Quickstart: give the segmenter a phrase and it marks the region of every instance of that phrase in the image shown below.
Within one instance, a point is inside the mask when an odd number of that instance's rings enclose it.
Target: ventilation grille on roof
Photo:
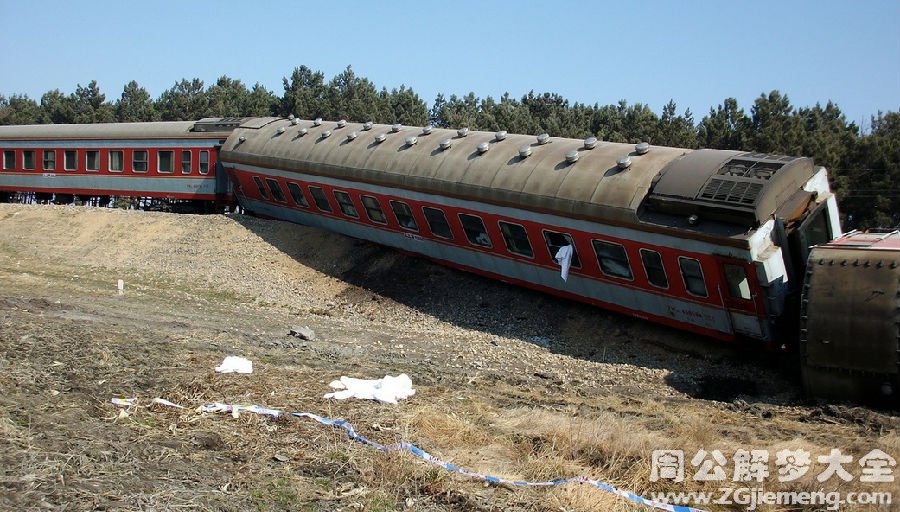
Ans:
[[[737,181],[713,177],[708,180],[700,195],[700,198],[737,204],[746,205],[753,205],[756,201],[763,188],[763,183],[754,183],[746,181]]]

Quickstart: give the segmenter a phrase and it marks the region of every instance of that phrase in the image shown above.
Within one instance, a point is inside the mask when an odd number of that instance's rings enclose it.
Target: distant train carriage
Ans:
[[[770,342],[785,338],[779,321],[792,295],[798,291],[808,246],[840,236],[836,205],[824,170],[809,159],[729,151],[693,150],[547,137],[413,127],[260,118],[235,129],[221,150],[223,165],[233,181],[238,201],[247,209],[263,215],[313,225],[422,255],[451,266],[725,340],[742,338]],[[563,280],[557,254],[567,245],[569,273]]]
[[[69,198],[76,196],[91,197],[104,196],[153,198],[167,200],[187,201],[197,205],[210,204],[226,205],[231,199],[224,176],[217,170],[218,158],[217,149],[235,124],[225,120],[210,120],[195,122],[116,123],[112,124],[6,126],[0,127],[0,149],[2,153],[2,168],[0,172],[0,194],[22,192]]]

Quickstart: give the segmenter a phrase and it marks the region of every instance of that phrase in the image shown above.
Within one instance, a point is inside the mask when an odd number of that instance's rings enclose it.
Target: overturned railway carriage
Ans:
[[[0,127],[0,149],[2,153],[2,168],[0,172],[0,194],[9,195],[16,192],[34,193],[63,202],[70,202],[72,197],[135,197],[188,202],[199,207],[223,206],[231,200],[224,175],[217,171],[218,146],[224,141],[233,125],[224,120],[204,120],[199,122],[120,123],[109,124],[9,126]]]
[[[683,149],[460,130],[278,119],[253,119],[235,130],[223,146],[220,157],[243,207],[267,216],[317,226],[425,256],[451,266],[725,340],[745,339],[779,343],[786,335],[782,321],[792,293],[799,290],[808,245],[827,242],[840,234],[834,197],[829,190],[826,171],[808,159],[731,151]],[[570,271],[564,280],[555,257],[562,246],[571,246]]]

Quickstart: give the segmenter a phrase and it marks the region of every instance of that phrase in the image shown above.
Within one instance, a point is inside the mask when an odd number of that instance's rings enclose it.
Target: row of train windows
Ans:
[[[174,150],[157,150],[157,173],[174,173],[176,163]],[[131,171],[143,173],[148,171],[149,150],[133,150],[131,157]],[[113,172],[124,172],[125,153],[121,150],[108,150],[108,171]],[[83,166],[86,171],[98,172],[100,168],[100,150],[85,150],[84,155]],[[74,171],[78,169],[78,150],[64,150],[63,170]],[[36,150],[22,150],[21,169],[26,170],[36,170]],[[57,151],[53,150],[43,150],[42,170],[51,171],[56,170]],[[181,150],[180,170],[182,174],[190,174],[193,169],[193,152],[188,150]],[[17,168],[15,150],[3,150],[3,170],[13,170]],[[209,150],[201,150],[199,154],[199,174],[209,174]]]
[[[607,276],[633,281],[634,277],[625,247],[618,243],[593,239],[591,242],[601,270]],[[528,258],[534,258],[534,251],[526,229],[521,225],[499,220],[500,230],[507,248],[510,252]],[[680,256],[677,260],[686,290],[693,296],[707,297],[708,293],[700,262],[693,258]],[[666,289],[670,286],[660,253],[643,248],[639,251],[643,268],[650,284],[656,287]],[[491,248],[492,242],[482,219],[475,215],[460,213],[458,217],[468,242],[472,245]],[[571,235],[544,229],[542,234],[549,253],[553,259],[562,247],[567,245],[572,248],[571,267],[581,268],[581,263]],[[439,208],[424,206],[422,210],[430,230],[435,236],[450,240],[454,238],[450,224],[444,212]],[[390,200],[389,204],[400,226],[406,230],[419,231],[418,225],[410,206],[402,201]],[[257,176],[252,177],[262,198],[287,203],[286,198],[277,179],[266,178],[265,183]],[[361,194],[360,199],[370,221],[381,224],[387,224],[387,219],[377,198]],[[347,192],[335,190],[333,195],[342,213],[350,218],[360,218],[359,212]],[[333,212],[323,188],[309,185],[309,192],[317,208],[325,212]],[[298,183],[287,182],[288,191],[297,206],[304,208],[310,207]]]

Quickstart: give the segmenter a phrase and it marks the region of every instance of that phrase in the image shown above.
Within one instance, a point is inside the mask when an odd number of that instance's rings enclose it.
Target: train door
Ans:
[[[719,262],[720,277],[719,282],[719,292],[723,306],[727,311],[733,331],[737,334],[748,336],[757,339],[767,339],[767,330],[764,326],[765,315],[760,315],[757,306],[758,287],[754,281],[755,275],[752,271],[752,266],[743,261],[737,259],[721,258]]]

